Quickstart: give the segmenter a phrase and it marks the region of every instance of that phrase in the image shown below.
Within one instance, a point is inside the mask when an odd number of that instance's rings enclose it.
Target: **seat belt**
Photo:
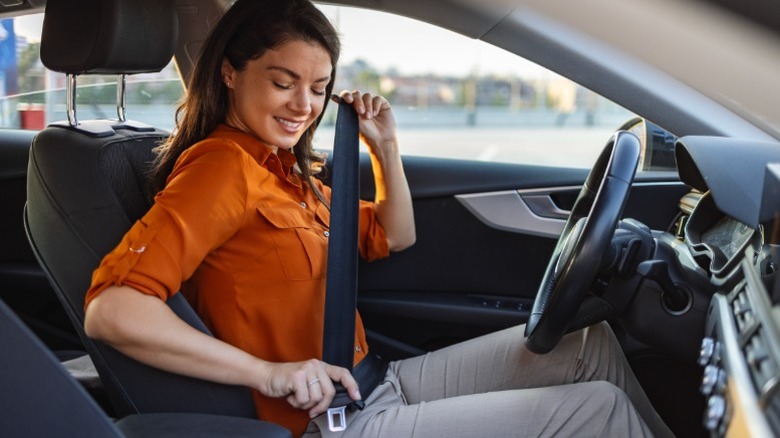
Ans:
[[[358,117],[354,107],[339,97],[333,154],[330,217],[323,341],[323,361],[349,370],[353,369],[357,292],[359,177],[359,134]],[[350,405],[362,410],[364,404],[362,400],[353,402],[342,385],[336,383],[336,394],[327,412],[329,429],[334,432],[346,430],[346,421],[345,408]]]

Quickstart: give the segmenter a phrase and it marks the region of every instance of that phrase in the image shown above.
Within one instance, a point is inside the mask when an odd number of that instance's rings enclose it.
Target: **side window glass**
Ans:
[[[40,130],[50,123],[67,119],[65,101],[66,75],[47,70],[40,61],[40,36],[43,13],[0,20],[0,128]],[[171,130],[174,125],[174,115],[177,103],[184,91],[173,62],[159,73],[132,75],[126,77],[126,118],[150,124],[163,129]],[[77,117],[81,120],[117,117],[116,102],[116,76],[90,76],[77,77]]]
[[[590,168],[612,133],[636,115],[587,89],[542,67],[496,47],[431,25],[395,15],[348,7],[320,6],[342,34],[342,52],[338,69],[335,91],[357,89],[381,94],[392,104],[396,117],[402,154],[487,161]],[[318,148],[331,149],[336,106],[331,104],[315,139]]]

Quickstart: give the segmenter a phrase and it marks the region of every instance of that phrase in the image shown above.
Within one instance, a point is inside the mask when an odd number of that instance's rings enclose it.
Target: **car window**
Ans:
[[[591,91],[550,71],[501,49],[425,23],[399,16],[356,8],[320,5],[342,34],[343,47],[335,90],[357,89],[382,94],[394,106],[402,154],[448,158],[589,168],[611,134],[635,115]],[[51,122],[65,120],[65,74],[48,71],[40,61],[40,33],[43,13],[0,20],[0,128],[40,130]],[[184,91],[173,62],[160,72],[127,76],[127,118],[173,130],[176,106]],[[79,119],[116,118],[116,76],[78,76],[77,115]],[[331,105],[314,140],[318,149],[332,149],[336,105]]]
[[[402,154],[488,161],[590,168],[612,133],[636,115],[591,91],[544,68],[494,46],[424,23],[395,15],[355,8],[321,5],[321,9],[330,17],[341,33],[343,47],[338,69],[336,90],[357,89],[379,93],[389,100],[395,111]],[[331,148],[336,105],[331,105],[315,140],[319,148]]]
[[[0,128],[40,130],[50,123],[67,119],[65,101],[66,75],[45,69],[40,60],[40,36],[43,13],[0,20]],[[126,112],[128,118],[169,130],[173,129],[176,104],[183,94],[183,89],[173,62],[159,73],[131,75],[126,77]],[[77,77],[77,117],[81,119],[116,118],[116,76],[89,75]]]

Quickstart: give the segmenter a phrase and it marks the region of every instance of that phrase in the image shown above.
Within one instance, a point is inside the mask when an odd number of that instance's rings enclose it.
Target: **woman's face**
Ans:
[[[254,136],[270,146],[290,150],[323,110],[326,98],[325,89],[330,79],[332,69],[330,55],[321,45],[300,40],[291,40],[265,52],[261,57],[248,62],[243,70],[239,71],[233,68],[227,60],[223,60],[222,71],[223,80],[228,88],[229,106],[226,120],[228,124]]]

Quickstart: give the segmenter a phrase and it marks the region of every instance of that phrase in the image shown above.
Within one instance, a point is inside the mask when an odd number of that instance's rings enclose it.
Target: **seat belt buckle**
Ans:
[[[341,406],[329,408],[327,411],[328,427],[331,432],[340,432],[346,430],[347,426],[346,417],[346,405]]]
[[[353,401],[347,392],[341,384],[336,382],[334,384],[336,391],[334,398],[331,403],[331,407],[327,411],[328,427],[331,432],[340,432],[346,430],[347,426],[347,420],[346,416],[347,412],[353,412],[356,410],[363,410],[366,403],[362,400]]]

